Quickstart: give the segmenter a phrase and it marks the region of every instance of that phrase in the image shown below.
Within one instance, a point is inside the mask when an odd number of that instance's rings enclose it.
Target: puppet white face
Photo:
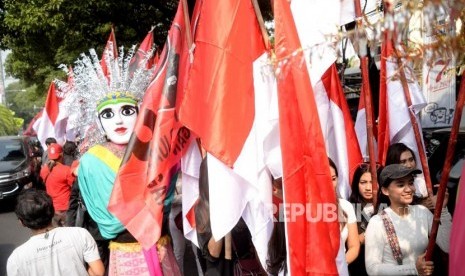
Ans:
[[[136,123],[137,115],[137,109],[136,105],[131,103],[125,102],[120,102],[106,105],[100,109],[98,114],[99,120],[103,129],[106,134],[107,138],[114,143],[123,145],[128,143]]]

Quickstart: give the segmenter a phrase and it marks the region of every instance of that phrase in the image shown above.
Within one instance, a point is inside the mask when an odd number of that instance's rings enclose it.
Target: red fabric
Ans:
[[[146,57],[150,50],[152,50],[152,49],[154,45],[154,41],[153,30],[150,30],[142,42],[137,50],[137,51],[131,60],[129,67],[129,71],[132,75],[139,66],[139,65]],[[146,66],[147,69],[151,68],[154,64],[154,55],[148,62]]]
[[[465,256],[465,231],[464,233],[465,225],[465,170],[463,167],[459,185],[457,200],[454,213],[451,234],[450,242],[449,263],[449,276],[460,276],[465,275],[465,267],[463,264],[463,256]]]
[[[180,3],[161,56],[159,69],[154,80],[149,87],[145,95],[132,137],[129,143],[114,185],[108,208],[122,223],[131,234],[147,249],[153,246],[160,237],[163,213],[163,202],[167,188],[173,175],[179,170],[179,161],[184,151],[190,143],[191,135],[189,130],[181,125],[177,118],[175,107],[178,95],[183,92],[182,85],[183,74],[178,71],[182,51],[187,51],[185,40],[185,28],[183,11]]]
[[[66,211],[68,207],[72,185],[75,179],[74,175],[71,172],[71,168],[68,166],[58,163],[53,167],[51,173],[47,165],[43,165],[40,172],[40,177],[45,181],[46,191],[52,198],[55,211]]]
[[[55,84],[53,81],[50,85],[47,95],[47,97],[45,107],[46,111],[51,123],[52,123],[54,126],[56,121],[59,114],[59,103],[62,99],[57,97],[55,88]]]
[[[227,165],[232,167],[240,153],[252,126],[254,115],[254,94],[252,64],[265,50],[263,40],[251,1],[231,0],[220,1],[210,0],[205,0],[200,8],[200,16],[195,36],[195,55],[186,90],[185,97],[181,105],[180,114],[180,121],[190,129],[201,139],[202,145],[207,151]]]
[[[390,39],[385,39],[382,45],[380,77],[379,107],[378,134],[378,161],[384,166],[386,159],[387,155],[387,151],[390,144],[389,119],[388,113],[387,90],[387,78],[386,59],[391,55],[393,51],[392,44]]]
[[[100,62],[101,67],[103,72],[105,76],[108,76],[108,69],[105,60],[104,55],[105,57],[105,52],[109,50],[110,48],[110,44],[112,44],[113,50],[113,54],[116,59],[118,56],[118,52],[115,35],[113,26],[111,29],[111,32],[107,41],[106,45],[102,54],[102,58]]]
[[[353,173],[357,167],[363,160],[359,146],[358,140],[355,131],[354,126],[350,112],[339,77],[335,63],[328,68],[328,69],[322,76],[322,82],[328,94],[328,98],[340,108],[342,112],[344,121],[345,128],[345,132],[346,140],[341,142],[345,142],[347,146],[347,157],[349,168],[349,176],[350,184],[352,181]]]
[[[280,66],[280,73],[277,77],[282,156],[283,160],[283,184],[286,204],[297,206],[303,206],[311,204],[307,214],[289,218],[286,224],[288,239],[289,266],[291,275],[338,275],[335,259],[339,250],[340,234],[337,219],[333,221],[313,220],[308,221],[306,217],[316,218],[317,207],[324,203],[336,204],[336,199],[330,176],[328,160],[312,88],[308,72],[301,62],[304,58],[301,48],[296,29],[291,13],[290,4],[287,0],[274,0],[275,20],[275,47],[277,60],[283,60],[295,54],[293,58]]]

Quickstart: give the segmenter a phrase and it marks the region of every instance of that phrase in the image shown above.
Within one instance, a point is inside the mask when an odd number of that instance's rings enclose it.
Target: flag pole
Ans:
[[[372,191],[373,195],[372,199],[372,203],[376,211],[377,205],[377,200],[378,186],[376,164],[373,139],[374,139],[373,129],[372,106],[372,98],[371,89],[369,81],[368,60],[368,56],[360,56],[361,64],[362,86],[364,97],[366,113],[367,139],[368,150],[369,158],[370,170],[372,178]],[[362,26],[362,12],[360,2],[359,0],[354,0],[357,28]]]
[[[414,110],[412,106],[412,102],[408,85],[401,57],[395,45],[395,35],[391,35],[391,42],[393,46],[393,50],[395,54],[399,70],[399,74],[404,94],[408,108],[410,120],[414,133],[419,155],[428,192],[428,197],[433,195],[432,185],[429,168],[423,144],[416,117]]]
[[[265,48],[268,50],[272,49],[271,48],[270,43],[269,36],[267,32],[264,24],[264,20],[257,0],[252,0],[252,4],[257,18],[262,35],[264,42]]]
[[[184,19],[186,27],[186,35],[187,45],[189,53],[189,57],[191,64],[193,61],[193,50],[192,45],[193,47],[192,33],[190,21],[190,17],[189,12],[187,0],[182,0]]]
[[[447,184],[452,163],[453,156],[455,149],[463,108],[465,101],[465,71],[462,75],[458,99],[456,105],[454,117],[451,132],[448,143],[446,158],[444,163],[439,187],[437,195],[437,199],[434,214],[433,222],[429,238],[429,241],[427,249],[425,259],[431,262],[435,243],[440,222],[440,217],[443,203],[447,187]]]

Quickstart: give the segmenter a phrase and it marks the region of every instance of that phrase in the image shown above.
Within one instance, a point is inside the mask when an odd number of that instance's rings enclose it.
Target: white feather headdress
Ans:
[[[73,129],[80,139],[84,142],[80,148],[81,153],[93,145],[103,142],[105,138],[103,130],[99,127],[98,118],[97,106],[107,100],[118,98],[130,98],[136,102],[140,102],[153,76],[154,67],[147,68],[154,51],[150,50],[141,61],[133,60],[136,46],[132,46],[125,57],[123,46],[119,48],[119,58],[114,57],[111,44],[104,54],[104,60],[108,72],[106,77],[104,73],[97,55],[94,49],[89,50],[90,55],[82,54],[75,64],[72,70],[67,70],[66,66],[61,67],[67,72],[69,79],[68,83],[62,81],[56,80],[56,84],[59,90],[63,93],[65,102],[64,105],[68,113],[68,129]],[[137,64],[131,64],[131,62],[137,62]]]

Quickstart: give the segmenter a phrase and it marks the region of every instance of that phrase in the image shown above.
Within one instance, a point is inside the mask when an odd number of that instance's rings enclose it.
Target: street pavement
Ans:
[[[16,247],[27,241],[30,236],[31,232],[26,228],[21,226],[14,212],[14,208],[15,200],[7,199],[2,199],[0,202],[0,275],[6,275],[6,266],[7,260],[9,256]]]

